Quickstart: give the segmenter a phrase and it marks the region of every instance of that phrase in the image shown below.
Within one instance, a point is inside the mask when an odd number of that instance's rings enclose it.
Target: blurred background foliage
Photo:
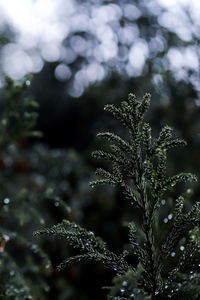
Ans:
[[[152,95],[152,105],[146,119],[152,124],[154,137],[160,130],[161,126],[167,124],[175,128],[176,136],[188,141],[188,147],[170,153],[168,173],[172,174],[179,171],[190,171],[200,175],[200,157],[199,153],[200,141],[200,50],[199,45],[200,29],[199,25],[200,5],[198,1],[166,1],[162,0],[146,1],[91,1],[65,0],[49,1],[48,6],[42,0],[32,1],[14,1],[2,0],[0,4],[0,71],[1,121],[5,132],[1,137],[4,142],[7,132],[4,123],[6,74],[19,82],[25,81],[28,89],[19,91],[24,100],[31,95],[39,105],[36,129],[44,133],[42,138],[19,136],[14,136],[1,147],[0,158],[0,193],[1,197],[0,220],[3,228],[0,246],[1,255],[0,268],[3,275],[0,280],[1,289],[7,289],[7,281],[12,287],[13,268],[19,272],[19,290],[23,284],[21,277],[28,278],[26,284],[33,299],[104,299],[107,292],[100,287],[111,285],[113,274],[98,264],[90,263],[80,266],[73,266],[59,273],[56,270],[56,265],[67,255],[73,254],[73,250],[62,242],[45,240],[35,240],[31,233],[45,224],[49,226],[61,221],[65,217],[77,222],[104,238],[111,250],[119,253],[127,241],[127,233],[123,225],[137,215],[122,199],[121,193],[110,188],[89,189],[88,183],[92,178],[97,163],[91,159],[90,154],[100,142],[94,138],[97,132],[111,130],[124,134],[113,119],[103,111],[103,106],[108,103],[117,103],[126,98],[129,92],[133,92],[139,97],[149,91]],[[162,220],[166,227],[170,225],[170,216],[173,206],[173,197],[165,201]],[[199,199],[199,182],[194,187],[194,192],[187,190],[188,198],[187,206]],[[43,252],[38,254],[35,247],[48,254],[52,264],[45,262]],[[6,299],[21,299],[13,289]],[[35,294],[35,285],[42,282],[39,296]],[[35,74],[31,80],[25,76],[31,73]],[[184,191],[185,187],[179,185],[179,192]]]

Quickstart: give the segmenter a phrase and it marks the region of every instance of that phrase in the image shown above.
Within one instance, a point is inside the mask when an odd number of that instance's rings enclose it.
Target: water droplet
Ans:
[[[176,185],[175,184],[177,183],[173,182],[171,184],[172,187]]]
[[[187,194],[191,194],[192,193],[192,189],[187,189],[186,193],[187,191]]]
[[[169,288],[168,287],[168,285],[165,285],[165,289]]]
[[[1,123],[3,124],[1,125],[7,125],[7,119],[2,119]]]
[[[54,204],[57,208],[60,204],[59,202],[55,202]]]
[[[164,218],[164,223],[167,223],[168,221],[168,219],[166,218]]]
[[[3,238],[5,241],[9,241],[10,237],[8,235],[4,234],[3,237]]]
[[[3,201],[4,204],[9,204],[10,203],[10,199],[9,198],[5,198]]]
[[[14,276],[15,275],[15,271],[13,270],[10,271],[10,276]]]
[[[123,281],[122,283],[122,287],[123,285],[124,287],[128,285],[127,281]]]
[[[180,246],[180,250],[183,251],[184,251],[185,247],[184,246]]]
[[[163,199],[161,202],[162,205],[165,205],[166,201]]]
[[[175,252],[172,252],[171,255],[173,258],[175,256]]]
[[[50,264],[46,264],[45,267],[47,269],[51,268],[50,267]]]
[[[120,289],[121,293],[123,294],[125,291],[125,289]]]
[[[50,289],[49,286],[46,285],[44,288],[44,289],[47,293]]]
[[[169,214],[168,217],[169,220],[171,220],[173,216],[172,214]]]
[[[154,295],[155,293],[155,295],[159,294],[159,291],[155,291]]]
[[[33,244],[31,247],[31,249],[35,254],[37,251],[37,245]]]

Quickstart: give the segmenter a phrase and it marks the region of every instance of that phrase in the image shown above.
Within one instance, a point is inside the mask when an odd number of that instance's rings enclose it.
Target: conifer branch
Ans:
[[[149,124],[143,122],[144,116],[150,104],[150,95],[146,94],[141,101],[137,101],[133,94],[129,94],[128,101],[122,101],[120,108],[113,105],[107,105],[104,109],[113,114],[128,130],[129,138],[125,140],[115,134],[107,132],[98,134],[98,137],[105,139],[111,144],[108,152],[100,150],[93,152],[93,157],[99,159],[104,159],[110,162],[111,166],[110,170],[106,170],[101,168],[97,169],[96,175],[101,177],[89,184],[93,187],[99,185],[110,184],[108,185],[119,187],[125,197],[130,203],[139,208],[142,215],[142,225],[132,222],[128,224],[129,233],[130,255],[134,255],[139,262],[138,268],[134,268],[128,264],[124,254],[117,255],[107,249],[106,245],[101,239],[96,237],[80,226],[65,220],[60,224],[56,225],[49,229],[46,229],[36,232],[36,235],[44,234],[66,239],[73,247],[78,248],[85,253],[67,259],[59,266],[59,270],[69,264],[82,260],[94,260],[98,262],[102,262],[106,267],[114,269],[123,278],[128,278],[131,273],[134,286],[131,291],[136,291],[141,295],[140,287],[142,287],[143,295],[149,294],[152,299],[165,299],[166,292],[168,291],[168,285],[172,287],[171,279],[177,271],[171,270],[169,278],[164,277],[165,260],[176,248],[182,236],[183,231],[187,236],[190,230],[200,225],[200,206],[199,202],[194,205],[189,212],[183,212],[184,199],[181,195],[176,201],[170,230],[159,245],[158,238],[162,230],[157,226],[160,209],[160,205],[163,195],[172,190],[177,183],[189,181],[197,181],[196,176],[190,173],[181,173],[167,178],[167,154],[169,149],[178,146],[185,146],[186,142],[180,139],[173,139],[173,131],[171,127],[165,126],[156,140],[152,142],[151,128]],[[124,299],[129,300],[131,294],[127,291],[123,295],[120,291],[117,295],[119,299]],[[163,288],[166,282],[167,288]],[[108,299],[115,299],[115,297],[111,297]],[[138,238],[140,231],[140,240]],[[185,246],[187,249],[187,242]]]
[[[73,257],[66,260],[58,266],[58,270],[73,262],[84,260],[92,260],[103,263],[106,267],[114,270],[117,274],[121,274],[126,272],[130,267],[123,257],[115,255],[114,253],[107,249],[105,242],[103,242],[101,238],[95,236],[93,232],[89,231],[74,223],[67,220],[63,220],[62,223],[55,225],[51,228],[47,228],[42,230],[36,231],[34,234],[35,236],[40,235],[44,235],[55,236],[55,237],[67,240],[71,246],[85,252],[84,254]]]

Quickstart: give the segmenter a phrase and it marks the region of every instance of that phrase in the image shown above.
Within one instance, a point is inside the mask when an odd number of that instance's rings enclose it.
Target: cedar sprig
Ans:
[[[145,94],[142,100],[138,101],[133,94],[129,94],[128,101],[123,101],[120,107],[110,104],[105,106],[105,110],[109,112],[125,126],[130,137],[126,140],[113,133],[106,132],[98,134],[98,137],[105,139],[109,142],[110,146],[107,151],[98,150],[93,152],[93,158],[108,161],[111,166],[108,170],[100,168],[95,172],[99,178],[89,184],[93,187],[106,184],[120,188],[125,198],[130,204],[139,208],[143,218],[140,223],[132,222],[128,224],[130,250],[127,255],[133,255],[139,262],[137,268],[129,264],[124,254],[117,255],[110,251],[102,240],[88,233],[88,231],[76,224],[66,221],[51,228],[38,231],[36,235],[44,234],[66,239],[73,247],[78,248],[84,253],[67,259],[58,268],[83,260],[95,260],[116,271],[123,278],[130,278],[131,273],[133,286],[132,290],[128,290],[130,281],[125,284],[123,289],[118,289],[123,292],[112,293],[110,299],[132,299],[134,292],[143,290],[143,295],[148,294],[153,299],[164,299],[167,293],[171,296],[169,289],[173,290],[173,282],[172,278],[178,278],[178,265],[170,271],[167,278],[165,272],[166,262],[172,251],[176,251],[182,237],[188,236],[190,231],[200,224],[200,206],[199,202],[192,206],[189,212],[184,209],[184,199],[181,195],[175,202],[171,226],[161,244],[157,242],[162,232],[162,226],[158,226],[158,221],[162,197],[169,195],[178,182],[197,181],[196,176],[190,173],[181,173],[167,177],[167,158],[168,150],[172,148],[187,145],[184,140],[173,138],[173,129],[167,125],[162,129],[158,138],[153,140],[150,124],[143,122],[145,113],[148,109],[150,104],[150,94]],[[188,243],[186,239],[183,255],[187,255]],[[194,287],[193,299],[198,299],[199,295]],[[183,285],[186,286],[186,281],[182,280]],[[194,252],[199,250],[194,247]]]

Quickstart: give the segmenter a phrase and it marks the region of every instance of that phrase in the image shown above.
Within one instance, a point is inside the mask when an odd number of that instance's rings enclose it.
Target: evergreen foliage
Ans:
[[[43,250],[24,235],[24,229],[31,220],[32,223],[37,220],[40,224],[42,220],[39,213],[31,203],[32,196],[29,193],[28,189],[23,186],[18,185],[16,188],[12,182],[10,182],[10,175],[8,170],[3,168],[4,165],[8,167],[12,165],[11,155],[15,152],[16,147],[16,143],[28,136],[41,136],[40,132],[34,131],[33,129],[36,123],[38,113],[32,110],[38,107],[37,103],[29,97],[25,97],[25,92],[30,83],[28,79],[22,84],[17,83],[7,77],[4,97],[1,104],[2,108],[2,112],[0,120],[1,175],[0,177],[1,193],[2,200],[0,204],[0,295],[0,299],[11,299],[15,300],[30,299],[43,299],[48,287],[44,279],[48,271],[46,267],[50,267],[51,263]],[[18,254],[18,260],[15,258],[17,252]],[[30,228],[28,235],[31,236]],[[37,289],[34,288],[37,283]],[[14,180],[18,183],[17,179]]]
[[[200,252],[199,233],[198,229],[200,222],[200,201],[195,204],[188,211],[184,206],[184,195],[180,195],[174,202],[174,209],[170,216],[172,226],[163,239],[164,226],[159,217],[162,210],[162,200],[168,198],[174,190],[174,186],[180,182],[197,181],[196,176],[190,173],[181,173],[168,177],[167,172],[167,154],[169,149],[187,145],[184,140],[173,138],[173,129],[166,125],[162,130],[158,138],[154,140],[151,135],[151,128],[149,124],[144,122],[144,115],[150,104],[150,95],[146,94],[141,101],[137,101],[133,94],[129,94],[128,101],[123,101],[120,108],[110,105],[106,105],[105,110],[112,113],[125,127],[129,133],[129,139],[125,140],[115,134],[107,132],[99,134],[98,136],[109,141],[110,147],[108,151],[101,150],[93,152],[93,158],[107,160],[111,166],[110,171],[100,168],[95,172],[100,178],[90,183],[91,187],[107,184],[121,188],[125,198],[132,205],[133,209],[138,208],[142,216],[142,222],[131,221],[128,225],[129,239],[129,247],[120,255],[111,252],[103,241],[93,233],[72,222],[65,220],[61,223],[50,228],[37,231],[34,235],[48,235],[64,239],[75,248],[80,249],[80,254],[67,259],[59,265],[57,269],[63,269],[66,265],[83,260],[94,260],[102,263],[107,267],[113,269],[117,275],[108,297],[109,300],[136,299],[200,299],[200,267],[199,262]],[[138,262],[137,264],[128,263],[131,257],[135,258]],[[169,262],[175,255],[177,258],[169,269]]]
[[[0,258],[0,299],[18,300],[29,298],[33,300],[55,298],[61,300],[68,298],[87,299],[87,292],[76,289],[70,281],[72,277],[79,281],[79,271],[78,267],[75,275],[71,275],[65,276],[53,269],[49,257],[54,260],[56,251],[56,259],[62,256],[62,252],[68,253],[69,248],[62,244],[53,245],[53,241],[40,240],[37,244],[31,232],[46,222],[53,224],[63,219],[66,215],[72,220],[79,222],[88,206],[91,205],[93,192],[88,186],[88,181],[93,170],[77,152],[72,149],[51,149],[46,145],[38,144],[32,139],[26,137],[40,136],[40,133],[35,133],[34,126],[28,130],[26,126],[31,124],[24,122],[25,113],[37,112],[37,104],[28,106],[29,100],[32,104],[33,99],[28,96],[30,80],[28,79],[22,84],[15,82],[8,78],[6,88],[1,90],[1,113],[0,124],[7,114],[7,124],[13,124],[10,119],[14,113],[19,113],[20,117],[17,122],[21,122],[21,129],[13,134],[15,127],[9,126],[0,131],[5,135],[1,138],[0,165]],[[31,122],[35,127],[35,122],[34,117]],[[19,91],[17,97],[14,89]],[[8,102],[12,108],[8,110]],[[80,195],[83,201],[79,201]]]
[[[39,137],[41,136],[41,132],[33,130],[35,126],[38,114],[33,109],[38,109],[38,103],[30,97],[26,97],[24,94],[30,84],[30,80],[27,78],[22,84],[14,82],[11,78],[7,77],[6,80],[4,100],[3,107],[3,112],[1,116],[0,133],[0,143],[1,151],[11,144],[22,138],[34,136]]]

